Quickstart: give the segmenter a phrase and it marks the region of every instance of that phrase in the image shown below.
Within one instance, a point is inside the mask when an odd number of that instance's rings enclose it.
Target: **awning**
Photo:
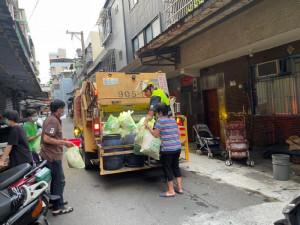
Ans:
[[[13,20],[10,13],[8,8],[7,1],[0,1],[0,70],[0,86],[5,86],[17,92],[21,93],[22,98],[27,98],[44,99],[48,98],[48,93],[42,91],[35,73],[34,65],[31,61],[30,56],[31,54],[29,50],[28,45],[19,27],[19,24]]]
[[[221,22],[233,14],[246,7],[249,7],[257,2],[253,0],[240,0],[236,1],[232,0],[207,0],[201,5],[192,11],[181,18],[176,22],[138,51],[136,53],[139,58],[145,58],[149,54],[153,54],[153,52],[162,51],[166,48],[174,47],[179,46],[183,43],[204,32]],[[175,1],[169,4],[175,4],[181,0]]]

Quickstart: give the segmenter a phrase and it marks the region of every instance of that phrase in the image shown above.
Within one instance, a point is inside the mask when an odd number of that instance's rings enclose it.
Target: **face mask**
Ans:
[[[37,116],[35,117],[31,117],[31,118],[33,122],[37,122],[38,121],[38,117]]]
[[[64,110],[61,114],[61,118],[65,113],[65,112]]]
[[[11,126],[10,125],[7,119],[5,119],[4,122],[7,126]]]

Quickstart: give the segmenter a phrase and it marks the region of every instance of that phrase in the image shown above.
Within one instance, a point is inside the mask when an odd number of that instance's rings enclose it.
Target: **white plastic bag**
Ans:
[[[79,147],[77,146],[73,146],[75,147],[68,148],[66,154],[68,164],[70,168],[84,168],[85,166],[84,162],[81,156],[79,151]]]
[[[143,137],[143,141],[142,143],[140,152],[153,158],[157,160],[161,159],[160,158],[160,153],[159,155],[160,150],[161,142],[160,138],[156,138],[151,134],[149,130],[146,130]]]

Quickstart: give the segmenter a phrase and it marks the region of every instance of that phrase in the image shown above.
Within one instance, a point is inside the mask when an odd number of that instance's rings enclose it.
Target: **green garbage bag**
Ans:
[[[120,113],[120,116],[118,118],[119,123],[123,130],[124,129],[126,131],[130,131],[128,132],[133,133],[136,129],[136,125],[134,121],[131,116],[131,113],[132,115],[133,111],[127,111],[129,112],[124,112]]]
[[[146,130],[147,129],[143,126],[141,126],[139,130],[138,135],[136,135],[134,142],[134,154],[139,155],[143,155],[145,154],[141,153],[141,148],[143,140],[144,134]]]
[[[143,117],[138,124],[136,131],[137,136],[135,137],[134,146],[134,154],[139,155],[144,155],[144,154],[141,150],[142,145],[144,136],[147,130],[144,125],[145,117]],[[152,121],[148,122],[148,124],[152,129],[153,127],[155,122],[154,118]]]
[[[84,162],[81,156],[79,151],[79,147],[77,146],[73,146],[75,147],[68,148],[66,154],[68,164],[70,168],[84,168],[85,166]]]
[[[117,117],[115,117],[112,115],[110,115],[106,123],[104,129],[104,133],[105,131],[107,132],[111,132],[113,135],[113,133],[117,133],[120,127],[120,124]]]
[[[123,138],[128,134],[129,134],[129,132],[124,130],[125,129],[119,128],[117,133],[121,135],[122,139]]]
[[[41,149],[40,143],[41,141],[41,136],[39,136],[34,143],[33,148],[32,146],[32,151],[37,154],[39,154]]]
[[[161,159],[160,158],[160,153],[159,155],[160,150],[161,142],[160,138],[156,138],[151,134],[149,130],[146,130],[144,134],[142,143],[140,152],[157,160]]]

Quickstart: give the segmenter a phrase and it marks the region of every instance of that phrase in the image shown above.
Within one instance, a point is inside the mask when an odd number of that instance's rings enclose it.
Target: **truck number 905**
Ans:
[[[129,92],[131,91],[119,91],[118,94],[119,98],[136,98],[136,96],[137,96],[135,91]]]

